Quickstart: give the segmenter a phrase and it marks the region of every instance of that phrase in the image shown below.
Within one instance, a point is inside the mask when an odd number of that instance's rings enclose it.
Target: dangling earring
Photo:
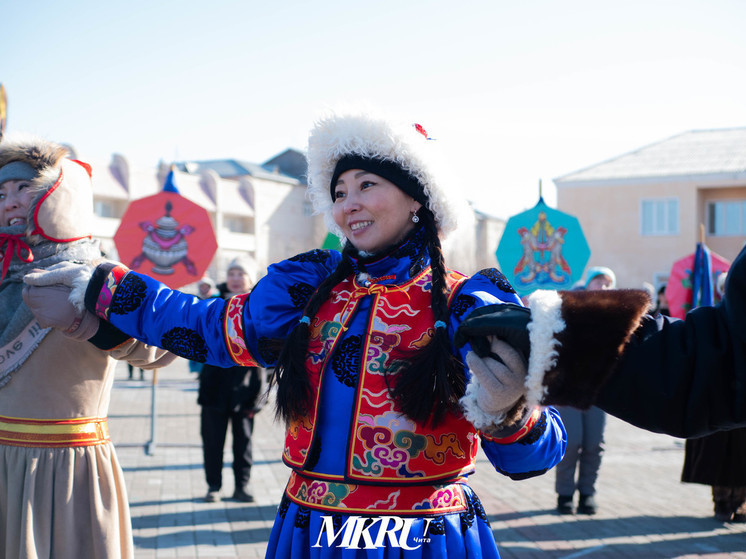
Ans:
[[[417,215],[416,213],[413,213],[411,220],[412,222],[416,224],[417,223],[421,220],[420,219]]]

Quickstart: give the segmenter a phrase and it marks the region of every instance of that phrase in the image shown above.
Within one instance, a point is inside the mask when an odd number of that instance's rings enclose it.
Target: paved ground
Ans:
[[[516,483],[493,472],[483,456],[471,483],[482,500],[504,559],[641,558],[746,558],[746,524],[723,524],[713,520],[710,487],[678,482],[683,458],[683,441],[639,430],[611,417],[606,431],[607,447],[597,488],[600,511],[596,516],[562,516],[555,514],[554,474]],[[185,558],[262,558],[288,472],[281,460],[282,427],[273,423],[270,409],[259,414],[255,429],[255,461],[251,485],[256,501],[253,505],[229,501],[208,504],[201,500],[206,491],[202,468],[196,379],[182,359],[158,372],[156,422],[151,422],[152,372],[145,372],[145,380],[128,380],[126,365],[119,365],[112,398],[110,428],[126,478],[133,517],[136,559]],[[229,442],[226,446],[225,493],[233,493]]]

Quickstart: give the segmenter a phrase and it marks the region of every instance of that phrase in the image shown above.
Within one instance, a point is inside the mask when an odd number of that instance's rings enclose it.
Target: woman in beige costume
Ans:
[[[123,475],[109,437],[106,423],[116,359],[125,359],[137,367],[154,368],[172,361],[172,354],[136,341],[86,312],[71,312],[68,305],[45,304],[49,317],[64,318],[71,326],[65,331],[46,327],[48,317],[34,318],[23,299],[23,276],[34,268],[45,268],[58,262],[90,262],[101,256],[97,243],[91,239],[92,204],[91,169],[86,164],[68,159],[64,147],[37,139],[5,140],[0,144],[0,474],[0,558],[128,558],[134,555],[129,511]]]

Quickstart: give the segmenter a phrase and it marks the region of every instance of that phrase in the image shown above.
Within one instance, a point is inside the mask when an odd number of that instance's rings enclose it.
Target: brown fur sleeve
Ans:
[[[613,372],[627,342],[638,327],[650,304],[650,298],[644,290],[609,290],[605,291],[573,291],[561,292],[561,314],[566,326],[556,337],[559,344],[556,364],[544,375],[545,397],[542,403],[556,405],[568,405],[580,408],[587,408],[593,404],[601,388]]]

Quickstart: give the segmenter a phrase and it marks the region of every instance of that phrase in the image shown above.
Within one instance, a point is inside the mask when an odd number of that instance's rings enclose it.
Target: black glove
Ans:
[[[485,306],[477,309],[470,313],[457,329],[454,340],[455,345],[459,348],[470,342],[473,350],[479,357],[494,357],[488,336],[493,336],[504,341],[519,353],[527,364],[530,353],[530,341],[527,326],[531,320],[531,313],[529,309],[512,303],[505,303]]]

